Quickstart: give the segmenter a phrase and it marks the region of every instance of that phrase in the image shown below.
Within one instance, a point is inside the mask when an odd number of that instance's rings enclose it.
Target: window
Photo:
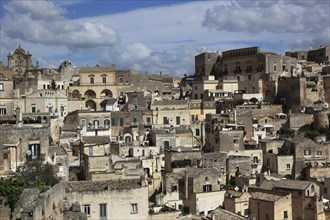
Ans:
[[[106,77],[102,77],[102,81],[105,85],[107,81],[106,78]]]
[[[288,170],[289,168],[290,170],[290,164],[286,164]]]
[[[0,83],[0,91],[3,91],[4,89],[3,83]]]
[[[322,155],[322,151],[317,151],[317,155]]]
[[[244,215],[247,216],[251,213],[250,212],[249,209],[244,209]]]
[[[136,203],[131,203],[131,214],[137,214],[138,212],[138,204]]]
[[[180,125],[180,116],[176,116],[176,125]]]
[[[203,192],[211,192],[212,190],[212,185],[211,184],[207,184],[203,186]]]
[[[169,141],[165,141],[163,143],[164,145],[164,149],[169,149]]]
[[[36,107],[34,106],[32,106],[32,113],[35,113],[36,111]]]
[[[116,119],[115,118],[111,118],[111,126],[115,126],[116,124]]]
[[[35,159],[39,157],[40,155],[40,144],[29,144],[29,151],[30,151],[29,155],[29,159]]]
[[[173,185],[171,188],[172,193],[173,192],[177,192],[177,185]]]
[[[86,214],[88,218],[90,215],[90,205],[83,205],[83,210]]]
[[[277,71],[276,64],[273,65],[273,70],[274,72]]]
[[[120,77],[119,80],[120,83],[123,83],[124,81],[122,77]]]
[[[167,117],[163,117],[163,124],[169,124],[169,121]]]
[[[148,125],[151,124],[151,119],[152,118],[148,117],[146,118],[146,122]]]
[[[94,84],[94,78],[90,78],[90,84]]]
[[[137,124],[138,120],[137,122],[137,117],[133,117],[133,121],[132,119],[133,123],[133,124]]]
[[[238,138],[234,138],[236,139],[233,139],[233,143],[236,144],[238,144]]]
[[[88,147],[89,151],[89,155],[88,153],[89,156],[93,156],[93,147]]]
[[[110,123],[109,119],[105,119],[104,122],[104,126],[105,128],[109,128],[110,124]]]
[[[288,219],[288,211],[283,211],[283,219],[285,219],[283,220]]]
[[[120,126],[124,126],[124,118],[120,118]]]
[[[304,151],[304,155],[311,155],[311,149],[305,149]]]
[[[100,219],[107,219],[107,204],[99,204],[100,210]]]
[[[6,115],[6,108],[2,107],[0,107],[0,115]]]
[[[132,100],[134,105],[138,105],[138,96],[133,96]]]
[[[200,136],[200,131],[201,130],[197,129],[194,131],[196,132],[196,136]]]

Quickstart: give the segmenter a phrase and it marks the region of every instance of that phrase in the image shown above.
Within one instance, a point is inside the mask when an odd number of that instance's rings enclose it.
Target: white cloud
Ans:
[[[64,46],[73,51],[104,46],[110,46],[116,44],[119,40],[118,34],[111,28],[101,22],[78,22],[69,20],[64,17],[66,10],[56,5],[49,1],[12,1],[3,6],[6,13],[2,22],[4,37],[6,37],[32,43],[59,46]]]
[[[329,44],[329,1],[313,0],[313,4],[297,0],[256,0],[250,1],[242,0],[236,1],[203,1],[185,2],[181,4],[138,9],[121,13],[91,17],[87,14],[78,19],[70,20],[64,16],[71,13],[62,2],[26,1],[21,5],[15,1],[6,3],[2,23],[2,47],[6,52],[0,51],[3,57],[19,43],[36,57],[43,57],[43,65],[52,64],[57,66],[65,59],[71,59],[77,66],[110,65],[116,62],[118,69],[134,69],[142,72],[172,74],[180,76],[186,73],[194,73],[194,57],[202,51],[200,46],[205,46],[207,50],[216,50],[223,51],[243,47],[260,45],[262,50],[280,52],[290,49],[305,49],[322,44]],[[68,7],[74,9],[75,4],[83,8],[82,2],[78,1]],[[80,11],[76,9],[76,18]],[[50,14],[45,13],[51,10]]]

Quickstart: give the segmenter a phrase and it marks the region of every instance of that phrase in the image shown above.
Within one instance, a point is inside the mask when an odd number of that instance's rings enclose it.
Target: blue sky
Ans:
[[[63,1],[25,0],[1,1],[0,55],[6,65],[8,52],[12,53],[19,44],[33,55],[34,64],[37,60],[42,67],[58,67],[63,60],[71,60],[77,67],[101,65],[108,66],[115,63],[118,69],[130,69],[142,72],[157,73],[161,72],[172,75],[181,76],[186,73],[194,73],[194,56],[205,51],[224,51],[241,47],[260,46],[262,51],[272,51],[282,54],[287,50],[308,49],[330,44],[330,17],[329,12],[330,0],[277,0],[183,1],[123,0],[111,1],[101,0],[97,1],[73,0]]]

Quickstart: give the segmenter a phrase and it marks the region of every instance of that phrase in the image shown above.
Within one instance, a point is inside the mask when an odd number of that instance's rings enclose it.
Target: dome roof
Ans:
[[[25,50],[22,48],[21,48],[20,44],[19,46],[15,51],[14,53],[21,53],[26,54]]]

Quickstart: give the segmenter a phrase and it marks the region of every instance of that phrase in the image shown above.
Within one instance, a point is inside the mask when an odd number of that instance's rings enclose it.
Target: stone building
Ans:
[[[204,96],[205,91],[210,90],[214,90],[218,89],[218,85],[219,83],[217,79],[216,81],[213,75],[203,77],[201,80],[198,80],[197,78],[192,81],[192,96],[191,94],[192,99],[200,99],[202,100],[208,98]]]
[[[166,127],[179,127],[182,125],[189,125],[190,123],[189,104],[188,100],[163,100],[161,101],[154,101],[151,105],[151,109],[153,113],[153,120],[154,124],[159,126]]]
[[[90,109],[95,110],[105,109],[105,105],[108,99],[114,97],[118,97],[117,91],[115,85],[116,81],[115,80],[115,66],[105,67],[95,66],[97,67],[86,67],[80,68],[79,73],[79,78],[78,85],[74,85],[69,88],[70,97],[74,99],[82,99],[85,103],[85,107]]]
[[[310,61],[314,61],[316,63],[328,63],[329,65],[330,57],[330,47],[329,45],[327,46],[321,46],[320,48],[316,48],[308,51],[308,55],[307,60]]]
[[[6,77],[1,73],[0,74],[0,115],[13,115],[14,113],[14,107],[13,100],[14,96],[13,89],[13,83],[10,79]]]
[[[310,139],[304,137],[298,136],[294,136],[296,137],[290,139],[286,139],[284,145],[281,149],[281,154],[288,155],[293,155],[294,160],[293,163],[292,174],[294,178],[304,177],[304,168],[307,166],[320,166],[327,163],[327,158],[329,158],[329,143],[317,143]]]
[[[214,66],[217,62],[220,56],[218,53],[219,52],[205,52],[195,56],[195,77],[198,77],[203,78],[201,77],[212,75],[210,74],[214,73]]]
[[[320,188],[316,183],[309,181],[287,180],[276,181],[270,180],[265,180],[260,184],[260,189],[265,190],[271,191],[274,193],[290,193],[292,202],[292,219],[324,219],[324,210],[323,203],[321,199]],[[252,210],[257,210],[257,209],[250,207],[252,212]],[[283,212],[279,213],[283,215]]]
[[[13,54],[8,53],[8,68],[12,70],[13,76],[18,77],[23,77],[27,71],[33,68],[34,68],[32,62],[32,54],[30,54],[28,50],[27,53],[19,44],[19,47],[15,50]]]
[[[65,194],[68,201],[75,201],[81,204],[83,210],[90,219],[116,219],[120,218],[125,219],[148,219],[148,194],[146,186],[135,180],[120,180],[118,181],[100,181],[94,182],[90,181],[82,182],[68,182],[65,187]]]
[[[192,148],[194,147],[193,143],[193,136],[192,132],[189,128],[185,128],[181,127],[183,128],[173,128],[155,129],[151,129],[150,132],[150,145],[157,146],[159,146],[161,150],[164,150],[174,148]]]
[[[249,218],[258,220],[269,219],[285,219],[290,220],[295,219],[292,214],[293,210],[293,206],[291,196],[289,193],[285,194],[284,193],[280,194],[279,193],[275,194],[260,192],[252,192],[249,201]]]
[[[63,93],[59,90],[52,90],[44,89],[42,90],[38,90],[21,98],[14,99],[14,105],[19,107],[21,113],[49,113],[55,116],[64,117],[68,112],[67,101],[67,97],[65,93]]]
[[[1,175],[6,175],[16,171],[17,167],[21,165],[28,160],[31,160],[39,158],[43,160],[48,160],[49,138],[49,127],[33,127],[25,125],[6,125],[4,126],[0,126],[0,171]]]
[[[252,195],[248,192],[231,191],[227,191],[224,200],[224,209],[233,213],[235,213],[242,216],[248,217],[249,213],[249,200],[251,196]]]
[[[181,148],[174,148],[165,150],[164,154],[165,166],[165,172],[179,172],[186,169],[188,167],[192,167],[194,166],[199,167],[201,166],[202,156],[201,152],[197,149]]]

